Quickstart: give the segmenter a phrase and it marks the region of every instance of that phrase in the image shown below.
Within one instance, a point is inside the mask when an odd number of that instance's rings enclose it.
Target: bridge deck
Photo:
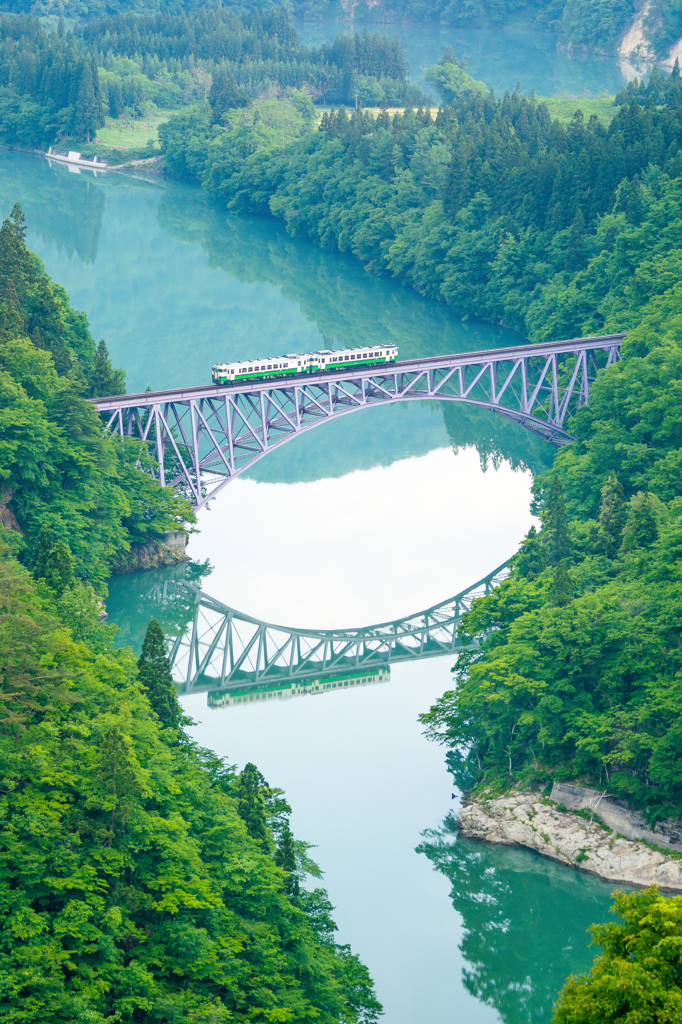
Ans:
[[[590,388],[598,373],[619,360],[623,334],[616,334],[405,360],[390,364],[328,370],[284,379],[276,376],[253,382],[195,387],[93,399],[110,430],[148,442],[156,464],[149,469],[163,483],[177,487],[199,510],[230,482],[275,448],[333,418],[373,406],[401,401],[447,400],[463,402],[485,408],[514,421],[559,447],[572,441],[565,424],[589,399]]]
[[[100,412],[143,406],[165,400],[177,402],[226,394],[251,393],[276,387],[289,388],[297,384],[307,384],[319,381],[349,380],[378,374],[422,371],[444,365],[454,367],[488,359],[499,360],[506,357],[511,361],[524,358],[548,356],[560,352],[590,350],[602,343],[606,344],[624,340],[624,334],[615,334],[541,343],[536,343],[497,349],[491,349],[399,361],[374,367],[362,366],[357,369],[329,370],[314,374],[303,374],[294,378],[272,377],[259,381],[236,384],[217,385],[213,384],[184,388],[105,397],[92,399]]]

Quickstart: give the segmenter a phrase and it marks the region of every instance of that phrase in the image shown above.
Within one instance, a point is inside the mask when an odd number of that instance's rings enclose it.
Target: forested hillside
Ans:
[[[578,779],[621,796],[655,819],[682,812],[682,742],[679,725],[682,702],[682,664],[679,639],[682,610],[682,297],[678,269],[682,255],[682,180],[677,162],[663,140],[678,114],[632,104],[625,107],[604,139],[613,141],[624,131],[629,141],[619,168],[627,174],[616,188],[611,208],[600,215],[589,211],[605,181],[598,162],[585,182],[581,221],[595,226],[585,235],[582,259],[534,292],[526,308],[526,323],[537,338],[626,329],[623,360],[597,378],[587,407],[568,425],[577,440],[558,454],[553,469],[536,479],[536,509],[543,523],[538,535],[533,529],[514,560],[510,579],[476,606],[463,623],[462,635],[480,640],[480,650],[458,661],[458,689],[445,695],[423,718],[428,734],[447,743],[450,767],[461,786],[503,788],[518,783],[544,786],[554,780]],[[650,120],[652,151],[629,129],[641,118]],[[640,178],[636,163],[646,153],[646,168]],[[677,82],[668,85],[677,111]]]
[[[216,129],[205,116],[192,139],[189,127],[170,122],[163,136],[170,167],[194,174],[232,207],[282,216],[292,233],[303,233],[325,247],[350,251],[372,272],[388,271],[430,297],[444,299],[463,312],[514,326],[539,339],[627,330],[623,361],[598,379],[588,408],[570,426],[578,440],[558,454],[553,471],[537,481],[537,508],[545,523],[539,537],[533,532],[517,557],[512,578],[473,610],[463,629],[481,643],[480,652],[459,664],[460,684],[424,719],[432,735],[446,739],[459,784],[464,786],[577,778],[605,787],[659,816],[682,810],[682,743],[678,737],[682,677],[679,644],[682,507],[682,367],[679,270],[682,259],[682,193],[680,80],[678,69],[666,80],[652,79],[656,97],[624,102],[608,129],[577,114],[567,128],[551,121],[546,108],[517,94],[496,101],[491,95],[465,94],[433,118],[424,110],[397,115],[336,112],[323,117],[320,130],[286,146],[248,147],[254,130],[247,113]]]
[[[420,102],[423,92],[407,82],[408,69],[400,43],[376,32],[339,36],[333,44],[313,49],[301,45],[284,9],[272,6],[259,14],[214,7],[179,13],[112,16],[90,22],[65,34],[62,22],[56,31],[46,31],[39,21],[28,16],[0,18],[0,143],[44,146],[65,139],[93,142],[106,117],[130,120],[151,111],[209,101],[213,121],[218,122],[227,110],[241,108],[259,96],[289,95],[296,89],[306,97],[327,102]]]
[[[320,874],[288,827],[289,806],[251,764],[240,775],[186,738],[160,627],[151,621],[140,660],[114,646],[115,628],[99,622],[101,593],[113,559],[131,544],[193,518],[186,503],[143,471],[150,458],[141,445],[106,437],[89,397],[121,389],[123,375],[111,367],[104,342],[95,347],[86,322],[25,246],[23,214],[17,206],[0,230],[0,803],[0,1017],[15,1024],[81,1020],[96,1024],[112,1021],[317,1021],[335,1024],[375,1020],[379,1011],[367,972],[346,946],[336,945],[330,904],[323,890],[305,888],[305,876]]]
[[[294,19],[334,18],[346,22],[351,16],[358,22],[402,22],[439,24],[445,26],[483,28],[510,25],[524,25],[558,34],[562,44],[610,53],[615,52],[620,38],[633,21],[641,6],[633,0],[382,0],[378,3],[368,0],[292,0],[291,8]],[[0,9],[56,18],[61,12],[70,24],[80,20],[120,14],[141,13],[150,14],[182,11],[193,12],[204,6],[197,0],[182,0],[181,4],[168,0],[29,0],[1,0]],[[682,6],[675,0],[650,0],[644,21],[644,32],[658,55],[663,56],[682,35]],[[264,15],[276,5],[270,0],[245,0],[239,3],[225,3],[227,9]]]
[[[3,399],[0,415],[0,504],[15,520],[23,538],[19,550],[28,564],[34,557],[41,536],[68,543],[76,577],[99,588],[110,573],[113,561],[125,554],[133,543],[142,543],[194,520],[192,509],[170,488],[163,488],[136,464],[147,465],[149,457],[139,443],[102,436],[99,418],[87,397],[120,392],[123,388],[123,375],[111,367],[104,341],[95,346],[84,315],[71,309],[66,292],[48,278],[39,260],[25,246],[23,213],[18,206],[0,230],[0,381]]]
[[[330,1024],[375,1020],[379,1011],[366,970],[347,948],[335,944],[331,908],[323,890],[302,888],[310,863],[288,827],[289,807],[250,764],[238,777],[212,753],[196,748],[184,737],[160,628],[152,621],[138,666],[129,650],[114,650],[110,628],[97,623],[95,608],[69,619],[53,573],[37,584],[10,554],[0,529],[0,649],[2,653],[0,759],[3,787],[0,796],[0,1015],[11,1024],[43,1024],[57,1020],[118,1021],[318,1021]]]
[[[427,109],[393,115],[340,110],[323,115],[320,129],[282,148],[275,139],[261,141],[261,126],[249,111],[235,114],[225,126],[212,126],[208,107],[193,120],[172,119],[162,128],[161,139],[170,173],[197,178],[232,209],[272,213],[284,220],[291,234],[303,234],[328,249],[350,252],[371,272],[388,272],[426,296],[445,301],[460,311],[527,332],[534,339],[578,333],[588,318],[592,329],[628,326],[627,296],[622,298],[617,312],[593,288],[583,291],[581,272],[591,282],[606,260],[629,267],[625,239],[638,230],[645,208],[656,211],[682,170],[678,149],[682,139],[681,85],[677,69],[670,79],[668,104],[662,107],[634,102],[623,105],[607,130],[593,117],[587,124],[579,112],[567,127],[551,120],[547,107],[517,93],[499,99],[477,92],[465,93],[440,111],[435,121]]]

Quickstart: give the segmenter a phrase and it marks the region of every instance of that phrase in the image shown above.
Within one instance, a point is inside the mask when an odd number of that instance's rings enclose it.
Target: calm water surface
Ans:
[[[446,821],[455,803],[441,749],[424,741],[416,717],[452,684],[451,657],[392,667],[390,680],[318,696],[210,710],[202,694],[183,698],[199,740],[238,765],[255,760],[269,781],[284,788],[294,807],[293,830],[316,847],[344,943],[349,941],[370,967],[389,1024],[542,1023],[566,974],[589,966],[587,924],[605,918],[609,888],[597,881],[526,854],[456,841]],[[528,503],[532,474],[552,457],[544,444],[510,423],[466,406],[415,403],[366,411],[323,426],[287,445],[228,487],[202,518],[189,550],[199,566],[113,579],[108,607],[124,641],[138,647],[149,617],[157,614],[169,633],[188,625],[192,609],[155,603],[155,585],[177,575],[193,578],[211,595],[256,617],[295,626],[326,627],[363,625],[416,611],[464,588],[505,560],[531,524]],[[406,356],[516,344],[514,333],[467,321],[383,279],[371,278],[355,263],[291,239],[271,220],[227,217],[193,188],[110,175],[96,180],[22,155],[0,153],[0,203],[4,215],[18,199],[28,216],[29,242],[90,321],[95,337],[106,337],[114,362],[127,368],[129,390],[205,383],[214,360],[392,339]]]
[[[327,19],[313,22],[296,22],[298,36],[308,45],[331,43],[340,32],[381,31],[403,43],[412,81],[429,91],[424,75],[425,71],[441,59],[447,46],[451,45],[458,59],[465,58],[468,72],[477,80],[482,80],[501,97],[507,89],[512,92],[519,82],[522,90],[527,96],[533,88],[537,95],[552,96],[564,94],[569,96],[615,94],[634,73],[634,69],[613,56],[601,56],[557,49],[558,37],[551,33],[536,31],[526,25],[514,25],[501,29],[446,28],[436,25],[371,24],[342,22]]]

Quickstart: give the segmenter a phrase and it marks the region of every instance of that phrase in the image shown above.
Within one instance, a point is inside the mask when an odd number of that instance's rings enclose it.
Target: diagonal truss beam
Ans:
[[[240,385],[210,386],[94,400],[107,429],[123,436],[135,436],[148,441],[158,466],[159,478],[184,493],[198,510],[235,478],[268,453],[298,435],[329,420],[374,405],[417,400],[459,401],[481,406],[516,421],[558,447],[571,441],[566,425],[569,418],[588,401],[595,374],[619,361],[623,335],[612,335],[399,362],[392,365],[318,374],[292,381],[263,381]]]

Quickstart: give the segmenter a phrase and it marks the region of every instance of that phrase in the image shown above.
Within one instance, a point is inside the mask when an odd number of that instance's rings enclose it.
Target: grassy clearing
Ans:
[[[148,117],[144,116],[136,119],[135,124],[131,118],[122,123],[119,119],[107,118],[106,125],[98,130],[97,141],[102,143],[109,148],[126,149],[142,149],[158,141],[158,126],[166,121],[178,111],[172,110],[162,110]]]
[[[614,104],[614,96],[607,94],[595,97],[568,95],[561,95],[550,98],[542,97],[537,97],[538,101],[547,103],[551,116],[563,124],[569,123],[577,110],[582,110],[586,123],[594,113],[604,126],[608,126],[619,110]]]
[[[619,110],[614,104],[614,95],[604,94],[597,97],[591,97],[571,95],[561,95],[550,98],[538,96],[536,101],[546,103],[553,119],[559,120],[563,125],[570,122],[576,110],[582,110],[586,123],[594,113],[604,125],[608,126]],[[388,113],[392,116],[397,112],[403,114],[404,107],[388,107]],[[379,107],[364,107],[376,116],[380,111]],[[438,107],[431,107],[431,114],[434,120],[438,112]],[[318,121],[322,119],[323,108],[318,107]],[[353,108],[350,104],[347,108],[350,114]]]

